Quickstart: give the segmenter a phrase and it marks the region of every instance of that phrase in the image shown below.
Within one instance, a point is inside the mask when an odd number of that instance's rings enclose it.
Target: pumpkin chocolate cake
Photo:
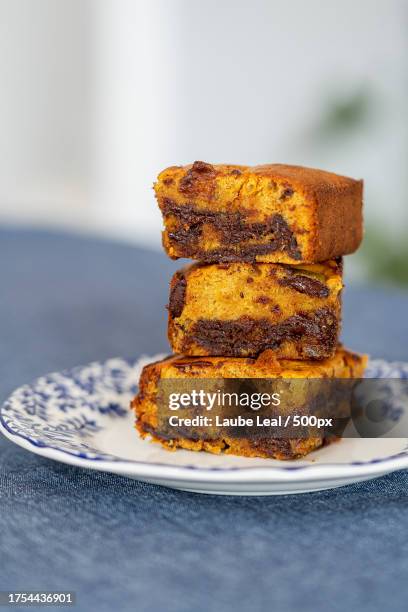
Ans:
[[[337,347],[340,324],[342,277],[342,260],[331,260],[323,263],[294,266],[265,263],[193,264],[175,274],[170,284],[169,315],[169,341],[174,352],[196,356],[216,356],[235,357],[254,356],[270,348],[278,359],[324,359],[333,355]]]
[[[354,252],[362,240],[362,181],[315,169],[279,164],[269,164],[252,167],[235,165],[214,165],[197,161],[193,165],[169,167],[160,173],[154,187],[159,206],[164,218],[163,244],[170,258],[190,258],[203,262],[235,262],[316,263]]]
[[[138,394],[131,404],[136,416],[136,427],[142,437],[149,435],[169,450],[179,448],[252,457],[260,457],[280,459],[293,459],[306,455],[334,438],[327,438],[323,432],[316,431],[311,437],[274,437],[260,431],[253,435],[239,432],[237,427],[220,427],[215,425],[178,428],[176,434],[169,424],[169,418],[168,405],[162,401],[163,384],[170,383],[170,389],[178,388],[183,384],[185,389],[192,385],[197,386],[197,379],[210,385],[213,378],[217,388],[230,389],[235,379],[251,379],[251,384],[262,385],[262,379],[274,379],[281,385],[291,385],[290,381],[307,379],[307,385],[302,384],[294,391],[312,402],[317,397],[324,397],[324,393],[330,393],[330,388],[324,386],[326,380],[362,378],[366,362],[366,358],[339,347],[334,356],[321,362],[311,361],[276,360],[272,351],[265,351],[255,359],[243,358],[210,357],[206,358],[179,356],[173,356],[144,367],[141,377]],[[199,408],[192,412],[197,415],[210,414],[205,408]],[[186,408],[178,413],[185,414]],[[297,403],[296,409],[303,408]],[[264,380],[264,384],[271,384]]]

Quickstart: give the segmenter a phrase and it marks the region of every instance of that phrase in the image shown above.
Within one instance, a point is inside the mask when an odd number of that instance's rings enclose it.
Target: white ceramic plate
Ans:
[[[18,389],[13,393],[0,410],[0,431],[13,442],[30,451],[51,459],[81,467],[114,473],[144,481],[180,489],[204,493],[247,495],[262,495],[300,493],[328,489],[374,478],[408,466],[408,438],[370,439],[346,439],[314,452],[304,459],[290,462],[197,453],[183,450],[168,452],[158,444],[138,438],[133,426],[134,416],[128,407],[131,397],[136,393],[141,367],[153,359],[143,358],[135,362],[114,358],[104,363],[94,363],[67,371],[48,375]],[[369,363],[368,377],[408,378],[408,364],[392,363],[376,360]]]

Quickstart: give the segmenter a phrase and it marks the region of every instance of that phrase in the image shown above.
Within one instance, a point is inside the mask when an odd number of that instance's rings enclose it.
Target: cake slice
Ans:
[[[205,262],[226,262],[243,261],[247,262],[314,263],[338,257],[356,251],[362,239],[362,181],[315,169],[278,164],[255,166],[215,165],[197,161],[192,165],[170,167],[161,172],[154,187],[156,195],[164,220],[163,244],[170,258],[190,258]]]
[[[193,264],[178,272],[173,276],[170,287],[168,336],[173,352],[197,356],[230,356],[235,357],[254,356],[270,348],[278,359],[324,359],[333,355],[337,347],[340,324],[342,280],[342,260],[330,260],[320,264],[306,264],[298,266],[265,263]]]
[[[169,409],[169,398],[181,397],[180,392],[190,394],[195,391],[231,392],[234,388],[265,392],[276,384],[278,390],[288,392],[293,402],[287,401],[282,411],[287,413],[307,411],[311,408],[315,413],[319,402],[324,409],[336,390],[336,380],[359,378],[363,376],[366,358],[339,347],[332,358],[319,362],[276,360],[270,351],[265,351],[257,359],[214,357],[207,358],[175,356],[145,366],[140,379],[138,396],[131,403],[136,415],[136,427],[142,437],[149,435],[168,449],[184,448],[189,450],[257,457],[281,459],[292,459],[303,456],[332,439],[324,431],[316,430],[311,436],[275,437],[268,435],[268,430],[263,428],[243,429],[234,425],[222,427],[214,423],[214,415],[204,405],[194,406],[183,403],[181,411]],[[206,423],[174,426],[169,420],[172,415],[213,418]],[[348,415],[347,408],[337,390],[334,403],[339,416]],[[219,413],[221,418],[238,412],[229,407]],[[255,411],[239,406],[240,414],[253,416]]]

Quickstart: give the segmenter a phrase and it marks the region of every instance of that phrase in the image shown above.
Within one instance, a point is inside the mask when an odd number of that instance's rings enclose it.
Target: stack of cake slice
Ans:
[[[141,378],[139,394],[132,403],[137,419],[137,428],[142,436],[149,434],[168,448],[181,448],[283,459],[300,457],[325,443],[324,433],[304,438],[276,438],[264,434],[253,437],[244,435],[235,428],[184,428],[175,435],[162,415],[158,394],[160,382],[164,380],[195,379],[225,381],[233,379],[336,379],[362,377],[366,359],[342,348],[338,344],[341,318],[342,256],[354,252],[362,240],[362,182],[323,171],[279,164],[252,167],[196,163],[185,167],[170,167],[161,173],[155,186],[156,196],[164,218],[163,244],[170,258],[189,258],[199,261],[177,272],[171,281],[169,305],[169,340],[175,355],[144,368]]]

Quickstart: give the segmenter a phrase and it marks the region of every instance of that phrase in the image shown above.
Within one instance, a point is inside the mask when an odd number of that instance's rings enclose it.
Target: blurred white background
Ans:
[[[161,219],[154,202],[151,186],[158,171],[166,166],[201,159],[212,162],[255,163],[279,161],[321,167],[366,180],[366,221],[382,226],[396,242],[407,226],[407,183],[408,137],[406,117],[408,105],[407,68],[407,2],[400,0],[211,0],[29,0],[0,0],[0,75],[2,87],[0,102],[0,222],[54,226],[102,234],[160,248]]]

